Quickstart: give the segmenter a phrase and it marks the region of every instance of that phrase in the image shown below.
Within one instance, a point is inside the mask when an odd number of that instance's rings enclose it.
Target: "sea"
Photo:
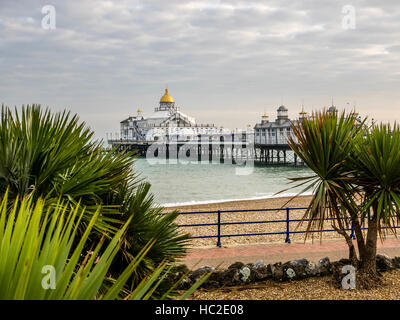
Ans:
[[[245,171],[238,171],[238,165],[225,163],[200,162],[184,163],[179,162],[171,163],[151,163],[145,158],[136,158],[134,166],[134,170],[139,173],[142,179],[151,183],[156,203],[165,207],[172,206],[213,203],[229,201],[258,199],[296,195],[302,188],[296,188],[277,194],[279,192],[295,186],[290,182],[289,178],[303,177],[312,175],[312,171],[305,167],[283,166],[268,166],[256,164],[252,166],[248,165]]]

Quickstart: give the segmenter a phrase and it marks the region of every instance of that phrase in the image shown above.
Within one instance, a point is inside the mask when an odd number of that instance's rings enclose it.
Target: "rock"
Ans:
[[[252,273],[250,268],[248,266],[244,266],[239,270],[240,276],[240,280],[244,283],[249,283],[253,282],[254,276],[252,278]]]
[[[186,265],[182,264],[183,265],[179,265],[172,268],[166,277],[168,280],[174,283],[179,280],[182,276],[188,274],[190,271]]]
[[[306,267],[308,263],[308,260],[306,259],[299,259],[295,260],[289,261],[289,264],[295,266],[301,266]]]
[[[329,260],[323,260],[317,265],[308,261],[307,259],[298,259],[287,262],[283,264],[283,269],[284,273],[283,280],[298,280],[319,275],[322,268],[325,273],[328,269],[327,265],[330,265]]]
[[[315,264],[310,262],[309,262],[305,269],[306,275],[309,277],[315,276],[319,274],[319,270]]]
[[[230,268],[226,269],[221,276],[221,285],[224,286],[232,286],[240,284],[238,269]]]
[[[254,269],[254,264],[253,263],[249,263],[245,265],[251,269]]]
[[[342,288],[342,280],[345,275],[342,272],[343,267],[347,265],[351,265],[351,263],[349,259],[341,259],[341,260],[331,263],[332,277],[332,283],[335,287],[340,288]]]
[[[308,260],[304,259],[297,259],[299,260],[295,260],[287,262],[283,265],[284,270],[287,277],[287,278],[283,280],[287,280],[302,279],[308,277],[311,272],[316,268],[314,267],[310,267],[309,264]],[[287,272],[285,272],[289,269],[293,269],[294,275],[291,270],[290,273],[290,278],[289,276]]]
[[[202,267],[197,269],[191,273],[189,275],[190,280],[191,280],[194,282],[196,282],[199,278],[208,273],[212,271],[213,269],[213,267],[208,266],[204,266]]]
[[[253,274],[254,272],[255,281],[259,281],[264,280],[271,277],[272,275],[271,271],[268,267],[264,262],[263,260],[259,260],[254,265],[253,264],[251,270]]]
[[[272,277],[272,273],[270,268],[268,268],[268,266],[264,264],[265,265],[258,265],[258,267],[256,267],[256,265],[253,267],[252,272],[253,272],[255,277],[255,281],[261,281]]]
[[[188,283],[190,284],[192,283],[190,279],[186,276],[190,271],[187,267],[186,265],[182,264],[183,265],[178,265],[172,268],[169,273],[165,276],[164,281],[168,286],[172,286],[176,284],[176,283],[180,281],[178,287],[184,289],[184,288]]]
[[[263,260],[261,260],[257,261],[254,265],[254,268],[257,269],[265,267],[267,267]]]
[[[282,263],[279,262],[272,265],[269,264],[268,267],[272,276],[273,280],[278,281],[283,281],[284,277],[284,269]]]
[[[180,283],[179,282],[178,289],[183,290],[187,290],[193,285],[193,281],[188,277],[184,277]]]
[[[350,259],[340,259],[338,262],[344,266],[345,265],[351,265],[351,263]]]
[[[222,271],[214,271],[207,280],[203,283],[202,287],[210,289],[214,289],[219,288],[222,286],[222,280],[224,272]]]
[[[215,270],[209,266],[204,266],[192,272],[180,282],[179,288],[183,289],[187,289],[201,277],[206,274],[212,271],[212,274],[202,286],[206,288],[215,288],[245,285],[271,278],[276,281],[285,281],[298,280],[310,277],[328,275],[333,273],[337,280],[338,285],[343,277],[342,270],[343,266],[351,264],[349,259],[342,259],[337,262],[331,263],[328,257],[321,259],[315,264],[310,262],[306,259],[299,259],[286,262],[283,265],[281,262],[266,265],[262,259],[254,263],[245,264],[241,262],[236,262],[232,264],[225,270]],[[383,255],[377,255],[377,262],[381,268],[393,268],[398,265],[400,269],[400,257],[393,259]],[[174,278],[184,276],[185,268],[173,274]]]
[[[400,268],[400,257],[394,257],[392,260],[393,264],[395,268]]]
[[[254,269],[254,265],[252,264],[245,265],[241,263],[235,263],[226,269],[221,276],[221,281],[220,281],[223,286],[232,286],[246,284],[254,283],[257,278]]]
[[[238,269],[242,268],[245,264],[241,262],[236,262],[234,263],[227,268],[229,269]]]
[[[297,276],[295,271],[291,268],[287,268],[286,272],[285,272],[288,279],[291,280],[292,280]]]
[[[240,264],[241,263],[235,263],[235,265],[231,266],[227,269],[223,271],[214,271],[204,284],[203,283],[202,287],[207,288],[217,288],[225,286],[236,286],[238,285],[254,283],[256,279],[256,275],[249,266]],[[198,278],[211,270],[208,268],[203,267],[195,271],[196,273],[195,275],[191,274],[191,279]],[[237,269],[241,265],[243,266]]]
[[[323,276],[325,276],[331,274],[332,270],[331,269],[331,265],[330,261],[328,257],[327,257],[320,259],[317,264],[316,267],[318,271],[318,275]]]
[[[258,268],[254,270],[254,272],[256,280],[260,281],[265,280],[272,277],[272,273],[268,269],[267,267],[261,267],[263,268]]]
[[[377,271],[382,272],[391,270],[395,269],[395,266],[392,259],[386,255],[384,254],[377,254],[376,257],[376,261]]]

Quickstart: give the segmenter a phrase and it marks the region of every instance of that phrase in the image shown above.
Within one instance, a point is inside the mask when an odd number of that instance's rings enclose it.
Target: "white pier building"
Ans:
[[[138,108],[136,116],[131,116],[120,122],[120,140],[125,141],[162,141],[172,139],[180,141],[188,141],[197,139],[198,135],[214,135],[231,133],[230,131],[221,127],[219,128],[212,124],[197,124],[194,118],[184,113],[176,106],[173,98],[170,94],[167,87],[164,94],[160,100],[159,106],[154,109],[154,113],[147,117],[142,116],[142,110]]]

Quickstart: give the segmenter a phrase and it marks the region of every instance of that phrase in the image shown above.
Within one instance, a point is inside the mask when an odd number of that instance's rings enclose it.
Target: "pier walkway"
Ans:
[[[296,259],[305,258],[312,262],[316,262],[323,257],[328,257],[332,262],[344,258],[348,258],[348,248],[345,241],[330,240],[326,240],[321,243],[319,241],[303,243],[279,244],[267,244],[251,245],[221,248],[211,248],[191,249],[188,254],[181,262],[185,264],[190,268],[208,265],[214,267],[221,265],[221,268],[226,268],[231,264],[238,261],[245,263],[254,263],[262,259],[266,264],[270,263],[283,262]],[[382,243],[378,239],[378,253],[386,254],[391,257],[400,256],[400,239],[392,238],[388,238]]]

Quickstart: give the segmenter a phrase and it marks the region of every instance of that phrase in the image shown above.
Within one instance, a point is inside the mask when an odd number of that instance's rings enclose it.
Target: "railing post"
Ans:
[[[221,213],[219,209],[218,212],[218,223],[217,228],[218,226],[217,235],[217,247],[221,247]]]
[[[354,226],[352,221],[351,227],[351,231],[350,238],[353,240],[357,239],[356,238],[354,231]]]
[[[286,208],[286,236],[285,243],[291,243],[290,236],[290,209],[288,208]]]

